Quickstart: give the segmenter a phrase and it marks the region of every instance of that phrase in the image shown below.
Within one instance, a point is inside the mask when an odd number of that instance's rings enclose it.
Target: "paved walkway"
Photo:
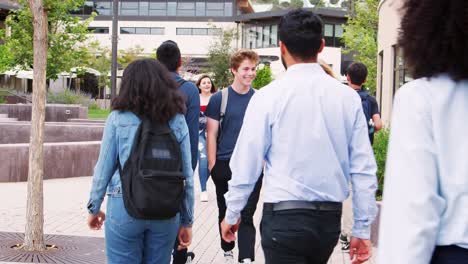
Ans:
[[[51,234],[100,237],[104,237],[104,232],[89,230],[86,224],[87,215],[86,208],[91,182],[91,177],[82,177],[77,178],[46,180],[44,184],[44,212],[45,218],[44,233]],[[198,180],[195,181],[196,195],[194,234],[193,242],[190,250],[195,252],[196,256],[195,263],[201,264],[216,263],[223,263],[222,254],[220,249],[217,222],[217,209],[213,184],[210,179],[208,187],[211,201],[203,203],[199,201],[199,187]],[[0,183],[0,227],[0,231],[7,232],[24,232],[26,208],[27,184],[23,183]],[[350,263],[348,254],[344,253],[337,247],[327,264],[346,264]],[[260,239],[257,231],[256,258],[256,263],[260,264],[264,263],[264,258],[260,243]],[[261,215],[261,202],[254,217],[258,228]],[[372,259],[369,263],[375,263]]]

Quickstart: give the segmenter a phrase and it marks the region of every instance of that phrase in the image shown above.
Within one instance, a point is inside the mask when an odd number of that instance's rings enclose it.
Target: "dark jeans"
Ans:
[[[253,216],[255,212],[259,198],[263,176],[263,172],[259,178],[252,193],[251,194],[245,207],[241,212],[241,221],[238,232],[239,261],[249,257],[253,262],[255,259],[255,244],[256,230],[253,221]],[[217,203],[219,211],[219,223],[221,223],[225,216],[226,210],[226,204],[224,195],[228,190],[228,182],[231,178],[231,171],[229,165],[229,161],[217,160],[214,167],[212,168],[211,175],[216,188]],[[228,243],[221,238],[221,247],[225,252],[232,250],[235,246],[235,242]],[[218,225],[220,235],[221,237],[221,231]]]
[[[326,264],[337,243],[340,232],[340,222],[342,211],[340,210],[327,211],[303,209],[297,209],[278,211],[272,211],[264,207],[262,221],[260,227],[261,232],[262,246],[265,256],[266,264]]]
[[[430,264],[468,264],[468,249],[463,248],[456,246],[437,246],[434,251]]]

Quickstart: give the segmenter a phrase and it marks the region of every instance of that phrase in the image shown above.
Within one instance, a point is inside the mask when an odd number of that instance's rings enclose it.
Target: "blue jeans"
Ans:
[[[117,194],[108,196],[107,211],[105,226],[105,233],[106,247],[107,263],[111,264],[118,263],[137,263],[169,264],[173,247],[178,230],[179,224],[179,215],[170,219],[160,220],[146,220],[136,219],[128,215],[123,202],[122,194]]]
[[[203,130],[199,132],[199,142],[198,147],[199,151],[198,158],[199,164],[198,162],[199,177],[201,186],[201,190],[202,192],[206,191],[207,180],[208,180],[210,173],[208,169],[208,163],[206,145],[206,130]]]

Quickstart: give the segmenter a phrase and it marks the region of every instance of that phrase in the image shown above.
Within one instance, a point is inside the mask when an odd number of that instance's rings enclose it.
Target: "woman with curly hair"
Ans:
[[[176,84],[172,79],[165,66],[153,59],[145,59],[132,62],[124,71],[119,95],[113,100],[112,105],[113,110],[107,119],[104,131],[100,153],[94,172],[93,180],[88,207],[89,214],[88,224],[91,229],[100,229],[105,221],[105,234],[107,263],[153,263],[157,264],[170,263],[172,249],[177,235],[182,249],[187,247],[191,244],[194,200],[193,195],[193,171],[191,165],[190,143],[187,125],[184,118],[185,106],[183,97],[179,92]],[[136,219],[129,215],[124,204],[118,163],[122,168],[129,157],[136,134],[143,116],[154,123],[167,123],[180,146],[182,162],[182,172],[185,177],[185,195],[180,206],[180,215],[167,219],[156,220]],[[100,207],[107,192],[107,214],[102,213]]]
[[[200,201],[203,202],[207,202],[209,199],[206,186],[210,173],[208,167],[208,163],[206,147],[206,126],[207,118],[205,114],[206,109],[208,104],[211,97],[217,90],[211,78],[207,75],[202,75],[198,80],[196,84],[199,90],[200,96],[200,112],[199,139],[198,158],[199,162],[198,169],[201,188]]]
[[[468,143],[466,118],[468,114],[468,0],[406,0],[403,7],[404,13],[398,42],[403,51],[406,61],[415,80],[404,85],[398,92],[395,98],[391,127],[391,133],[387,161],[380,228],[378,264],[449,264],[461,264],[468,263],[468,190]]]

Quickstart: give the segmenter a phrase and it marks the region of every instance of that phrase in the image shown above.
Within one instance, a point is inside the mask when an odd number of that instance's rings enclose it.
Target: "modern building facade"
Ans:
[[[302,7],[314,9],[324,19],[325,27],[326,48],[319,57],[332,66],[333,70],[338,74],[342,72],[341,36],[343,32],[342,24],[346,23],[346,11],[347,1],[339,0],[318,1],[314,0],[210,0],[121,0],[119,6],[119,48],[124,50],[138,47],[142,48],[145,55],[154,54],[156,48],[164,41],[170,39],[176,41],[179,45],[184,57],[191,58],[202,65],[207,56],[209,47],[222,31],[230,29],[237,33],[237,39],[232,43],[233,47],[254,49],[261,55],[262,61],[271,64],[274,75],[278,75],[284,70],[279,59],[278,38],[278,25],[280,17],[288,12],[291,8]],[[92,39],[98,40],[104,46],[111,47],[112,17],[112,0],[90,0],[81,8],[73,13],[87,18],[93,12],[99,14],[90,25]]]
[[[412,80],[404,61],[402,52],[397,44],[398,36],[401,20],[400,10],[403,0],[381,0],[379,6],[379,15],[378,48],[378,68],[377,91],[377,99],[381,109],[382,120],[385,124],[389,124],[391,120],[391,114],[394,96],[397,90],[404,84]]]

